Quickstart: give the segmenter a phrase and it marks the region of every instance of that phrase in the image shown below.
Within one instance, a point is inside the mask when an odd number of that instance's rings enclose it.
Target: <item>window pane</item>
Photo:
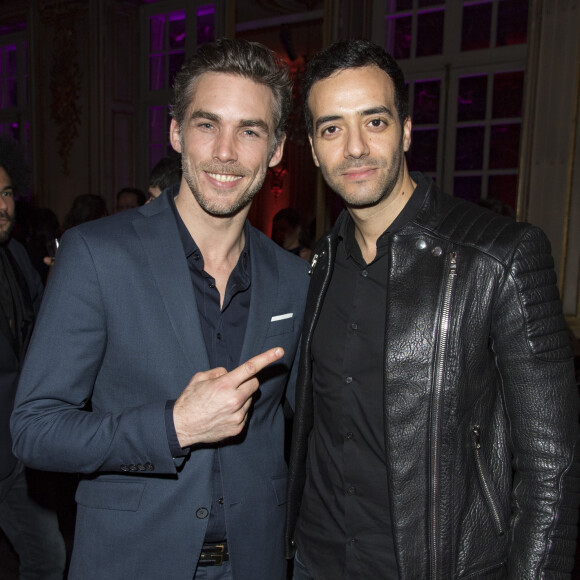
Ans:
[[[494,75],[493,96],[493,118],[522,117],[523,84],[524,82],[524,71],[514,71],[516,72],[500,73]]]
[[[527,33],[528,11],[529,0],[499,0],[498,9],[498,14],[497,37],[496,46],[502,46],[527,43]]]
[[[520,123],[512,123],[514,124],[497,125],[491,126],[490,155],[489,165],[490,169],[494,169],[517,168],[518,164],[520,133]]]
[[[496,210],[504,215],[510,215],[510,217],[515,217],[515,212],[517,201],[517,175],[500,175],[498,176],[490,176],[488,183],[488,199],[493,200],[497,200],[500,204]],[[501,207],[505,204],[507,207]]]
[[[198,45],[214,41],[215,31],[215,6],[212,4],[208,4],[199,7],[197,13],[197,41]]]
[[[417,43],[416,56],[425,56],[442,54],[443,48],[444,12],[443,10],[436,11],[417,15]]]
[[[454,189],[453,196],[476,203],[480,202],[481,196],[481,190],[482,180],[481,176],[470,176],[466,177],[454,177]]]
[[[437,168],[437,151],[438,129],[422,130],[413,130],[412,146],[407,154],[407,160],[410,170],[415,171],[434,172]]]
[[[418,0],[418,6],[419,8],[423,7],[427,7],[439,5],[445,3],[445,0]]]
[[[185,52],[180,52],[176,53],[169,54],[169,74],[170,76],[169,81],[169,85],[173,86],[174,77],[181,67],[185,59]]]
[[[461,50],[464,51],[479,49],[489,48],[490,44],[492,5],[491,2],[487,3],[472,5],[463,7],[462,37]]]
[[[149,166],[150,172],[157,163],[164,155],[164,146],[149,146]]]
[[[412,7],[412,0],[396,0],[395,10],[404,10],[411,9]]]
[[[9,78],[11,79],[6,79],[5,84],[6,92],[5,107],[17,107],[18,103],[17,92],[17,82],[15,78]]]
[[[455,168],[458,170],[470,170],[481,169],[483,164],[484,126],[477,126],[473,127],[457,128]]]
[[[172,50],[186,47],[185,46],[185,39],[186,35],[185,24],[185,10],[181,10],[170,13],[169,18],[169,48]]]
[[[459,80],[458,105],[458,121],[465,121],[485,119],[486,113],[487,75],[471,76],[461,77]]]
[[[11,45],[5,47],[6,67],[4,72],[5,76],[15,77],[17,74],[17,51],[15,45]]]
[[[168,138],[168,134],[166,130],[167,128],[165,123],[166,115],[166,107],[149,107],[149,143],[164,143]]]
[[[150,81],[149,86],[150,90],[157,90],[165,88],[165,56],[156,56],[150,57]]]
[[[165,15],[161,14],[150,17],[150,44],[149,53],[155,53],[160,52],[164,50],[164,45]]]
[[[399,18],[387,18],[386,45],[388,50],[397,60],[410,58],[411,54],[412,26],[412,18],[408,16]]]
[[[439,119],[440,91],[440,80],[433,81],[423,81],[415,82],[413,110],[413,122],[419,124],[431,124],[438,123]]]

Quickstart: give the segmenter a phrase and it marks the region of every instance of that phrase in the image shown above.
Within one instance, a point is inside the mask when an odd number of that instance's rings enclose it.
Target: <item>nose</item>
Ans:
[[[217,136],[214,149],[214,158],[224,163],[237,160],[237,155],[234,135],[228,131],[221,130]]]
[[[344,153],[345,157],[360,158],[369,155],[369,149],[367,141],[360,127],[359,127],[349,129],[347,136]]]
[[[7,209],[8,207],[8,205],[6,199],[7,199],[4,195],[0,195],[0,211],[3,211]]]

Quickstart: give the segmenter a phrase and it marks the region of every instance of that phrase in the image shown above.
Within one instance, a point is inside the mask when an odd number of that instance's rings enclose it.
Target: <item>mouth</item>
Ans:
[[[368,178],[374,175],[377,169],[378,168],[374,167],[359,167],[348,170],[342,173],[343,177],[348,180],[352,180],[355,181]]]
[[[214,173],[206,172],[207,175],[214,180],[221,183],[233,183],[239,181],[244,177],[241,175],[228,174]]]

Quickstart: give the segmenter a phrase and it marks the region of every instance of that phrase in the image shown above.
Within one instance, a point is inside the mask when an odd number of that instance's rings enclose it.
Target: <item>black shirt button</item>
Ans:
[[[347,385],[348,384],[352,383],[352,377],[348,376],[350,377],[346,377],[345,381]]]
[[[354,495],[356,492],[356,488],[355,486],[351,486],[347,489],[347,493],[350,495]]]
[[[209,511],[205,508],[199,508],[196,512],[196,517],[199,519],[204,519],[208,517],[209,513]]]
[[[224,501],[223,498],[219,498],[218,503],[221,505],[223,505]]]
[[[349,440],[353,439],[354,435],[352,432],[348,432],[345,434],[345,438],[348,440]]]
[[[215,287],[214,283],[209,283],[209,288],[212,289]]]
[[[352,323],[351,325],[351,329],[353,330],[357,330],[358,328],[358,324],[356,323]]]
[[[217,333],[217,339],[220,340],[221,340],[222,336],[221,337],[221,333]]]
[[[361,271],[361,275],[366,278],[367,276],[368,278],[368,272],[366,269]]]

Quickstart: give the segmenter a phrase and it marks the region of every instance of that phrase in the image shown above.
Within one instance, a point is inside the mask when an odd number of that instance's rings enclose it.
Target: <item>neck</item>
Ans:
[[[201,208],[189,190],[178,194],[175,199],[176,207],[187,229],[194,239],[204,258],[205,270],[209,272],[212,268],[226,269],[230,266],[229,271],[233,270],[243,249],[245,241],[243,229],[250,206],[248,206],[233,216],[216,216],[209,214]]]
[[[390,195],[374,206],[361,208],[349,207],[348,210],[354,222],[355,228],[355,236],[364,259],[368,263],[372,262],[376,256],[376,246],[378,238],[387,230],[406,205],[416,187],[416,183],[412,180],[405,165],[404,175],[402,181],[393,191]]]

